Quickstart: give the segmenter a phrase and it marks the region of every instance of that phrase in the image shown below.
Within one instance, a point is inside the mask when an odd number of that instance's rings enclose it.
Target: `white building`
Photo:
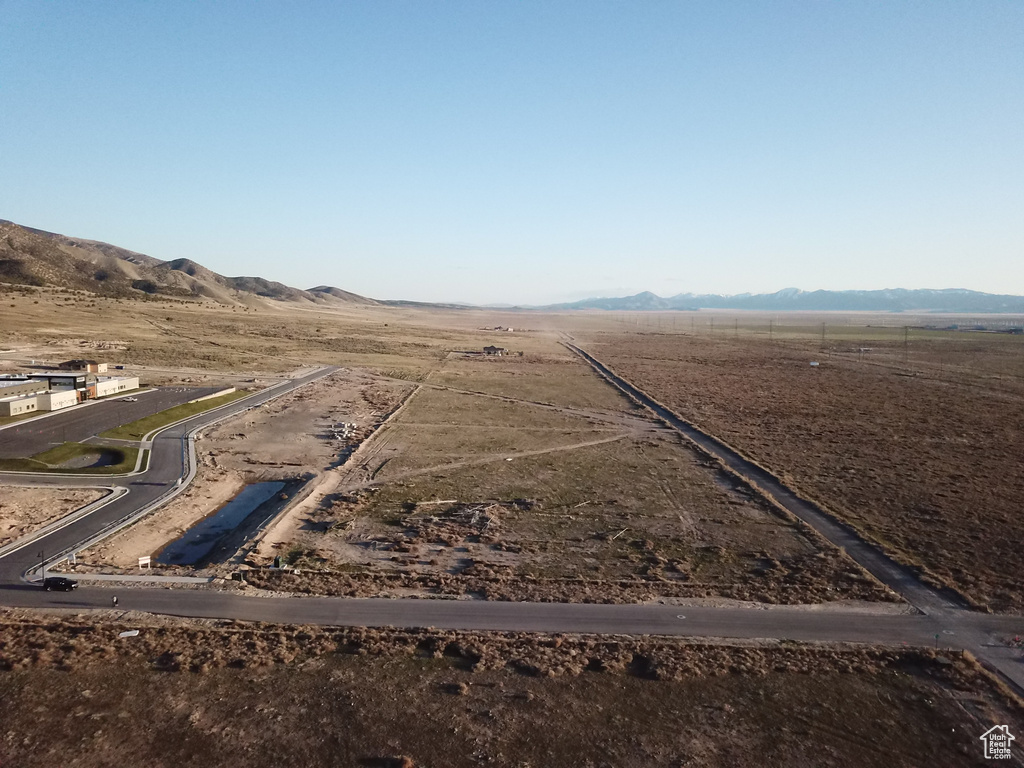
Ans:
[[[139,377],[98,377],[96,383],[96,397],[99,398],[108,396],[137,389],[139,388]]]
[[[38,409],[45,411],[54,411],[74,405],[78,403],[78,392],[74,389],[57,389],[41,394],[37,395]]]

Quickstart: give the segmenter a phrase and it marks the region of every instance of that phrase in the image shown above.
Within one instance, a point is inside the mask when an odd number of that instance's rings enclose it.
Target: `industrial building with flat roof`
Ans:
[[[38,411],[52,411],[71,406],[84,401],[118,394],[139,388],[139,377],[119,377],[97,376],[93,373],[69,373],[61,371],[46,371],[21,374],[0,376],[0,417],[18,416]]]

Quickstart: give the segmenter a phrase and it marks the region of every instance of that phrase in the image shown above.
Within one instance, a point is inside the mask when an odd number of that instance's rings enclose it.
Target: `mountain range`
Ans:
[[[1024,314],[1024,297],[992,294],[962,289],[899,289],[831,291],[827,290],[805,291],[795,288],[787,288],[774,293],[726,295],[686,293],[664,298],[648,292],[617,298],[594,298],[573,302],[537,307],[548,310],[577,310],[592,309],[633,311],[723,309],[767,311],[857,311],[898,312],[905,311],[955,313],[1003,313]]]
[[[59,287],[114,297],[206,299],[225,304],[248,304],[262,300],[327,305],[384,305],[402,307],[472,308],[467,305],[425,303],[405,301],[377,301],[331,286],[322,285],[303,290],[259,277],[225,277],[187,258],[165,261],[102,242],[70,237],[0,220],[0,284]],[[719,309],[767,311],[853,311],[975,313],[1001,313],[1024,314],[1024,297],[983,293],[960,289],[930,290],[889,289],[885,290],[810,291],[788,288],[774,293],[728,295],[684,293],[665,298],[646,292],[619,298],[596,298],[539,307],[512,307],[504,305],[499,309],[582,310],[590,309],[635,311]]]
[[[327,305],[348,304],[377,304],[373,300],[330,286],[318,286],[305,291],[259,277],[225,277],[187,258],[165,261],[102,242],[70,237],[27,227],[0,219],[0,283],[30,286],[47,286],[84,291],[104,296],[145,298],[150,297],[205,299],[224,304],[246,304],[263,299]]]

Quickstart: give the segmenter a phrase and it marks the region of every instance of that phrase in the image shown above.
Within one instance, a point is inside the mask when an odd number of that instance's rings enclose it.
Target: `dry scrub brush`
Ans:
[[[137,623],[138,637],[118,638],[125,624],[69,618],[23,619],[0,619],[0,670],[39,668],[73,669],[113,661],[139,663],[162,671],[202,673],[217,667],[249,668],[302,662],[337,653],[376,656],[404,656],[444,660],[465,671],[506,670],[530,676],[573,676],[588,672],[624,674],[655,680],[677,680],[733,674],[760,676],[775,673],[821,674],[830,673],[871,674],[883,672],[915,673],[964,690],[983,684],[992,689],[992,683],[969,654],[942,657],[930,649],[911,648],[891,649],[857,646],[717,644],[651,637],[613,637],[405,629],[338,628],[278,625],[224,621],[208,626]]]

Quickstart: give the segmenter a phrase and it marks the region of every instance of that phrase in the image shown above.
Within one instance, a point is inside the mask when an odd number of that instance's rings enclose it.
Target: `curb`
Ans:
[[[22,576],[22,581],[30,582],[41,568],[60,561],[91,547],[119,531],[131,525],[161,507],[186,490],[194,478],[197,471],[195,448],[196,435],[202,430],[234,416],[245,412],[241,411],[223,414],[214,420],[198,425],[182,437],[183,466],[186,471],[173,486],[151,502],[140,508],[109,524],[89,538],[45,559],[43,563],[29,568]],[[154,431],[152,435],[193,418],[209,414],[236,403],[228,403],[223,406],[183,419]],[[297,386],[293,386],[288,392],[294,392],[330,374],[326,373]],[[252,395],[265,394],[273,389],[294,382],[290,381],[272,385]],[[322,366],[307,376],[327,370],[328,366]],[[275,394],[265,402],[276,399],[280,394]]]
[[[79,519],[100,509],[110,503],[130,493],[129,489],[122,486],[74,486],[74,488],[101,488],[109,491],[109,493],[97,500],[88,504],[49,524],[0,548],[0,559],[31,544],[35,541],[75,522]]]

